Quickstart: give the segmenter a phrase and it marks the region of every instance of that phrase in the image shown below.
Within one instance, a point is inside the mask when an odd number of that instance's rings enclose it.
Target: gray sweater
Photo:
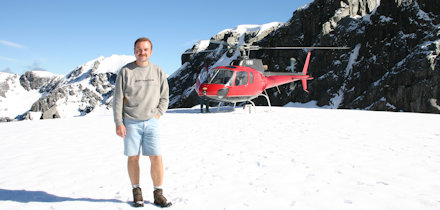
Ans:
[[[124,66],[119,72],[116,79],[113,101],[113,113],[116,126],[123,125],[123,118],[126,118],[136,120],[147,120],[155,116],[156,114],[160,116],[166,112],[169,101],[169,89],[167,79],[161,68],[150,62],[146,67],[138,66],[134,61]]]

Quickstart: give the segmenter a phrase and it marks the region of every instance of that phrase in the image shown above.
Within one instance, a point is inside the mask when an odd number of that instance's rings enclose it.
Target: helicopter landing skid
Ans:
[[[251,100],[257,98],[257,97],[262,96],[266,98],[269,108],[269,113],[271,110],[271,103],[266,91],[263,92],[265,93],[260,94],[256,97],[254,97],[250,100],[244,101],[245,103],[248,102],[251,104],[244,104],[243,106],[243,110],[249,109],[249,113],[256,112],[256,106],[254,102]],[[224,103],[225,102],[219,102],[219,103],[217,107],[217,112],[221,112],[221,108]],[[236,107],[237,103],[238,102],[232,102],[233,104],[232,110],[222,110],[225,111],[234,111]]]
[[[250,100],[246,101],[250,103],[251,104],[246,104],[243,106],[243,110],[249,109],[249,113],[252,113],[253,110],[254,114],[256,112],[256,108],[255,108],[256,106],[254,102]],[[264,96],[266,99],[268,103],[269,109],[268,111],[271,111],[271,105],[269,97],[268,98],[267,92],[266,94],[262,94],[258,95],[258,97],[260,96]],[[235,109],[235,105],[234,103],[234,107]]]
[[[256,112],[255,103],[249,100],[250,101],[246,101],[251,103],[249,104],[247,104],[243,105],[243,110],[247,110],[248,108],[249,113]]]
[[[258,96],[264,96],[266,99],[269,107],[269,111],[271,111],[271,105],[270,100],[268,96],[266,91],[263,92],[266,94],[261,94]]]

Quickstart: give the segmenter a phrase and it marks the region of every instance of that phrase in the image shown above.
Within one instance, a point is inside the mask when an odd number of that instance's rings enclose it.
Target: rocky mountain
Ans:
[[[440,113],[440,4],[435,0],[316,0],[308,5],[295,11],[288,22],[273,28],[262,35],[255,30],[250,30],[240,33],[238,29],[225,31],[214,36],[210,39],[226,41],[230,37],[264,47],[283,46],[349,46],[352,50],[313,50],[309,72],[315,79],[309,82],[309,94],[302,91],[301,84],[295,84],[293,88],[289,85],[279,86],[280,93],[275,89],[269,89],[268,93],[273,105],[283,105],[289,102],[314,102],[319,106],[335,108]],[[198,100],[192,86],[195,82],[197,75],[204,66],[212,67],[228,57],[218,52],[198,53],[201,42],[189,50],[197,53],[190,55],[186,54],[182,55],[182,67],[169,78],[171,102],[169,107],[191,107],[197,104]],[[261,58],[271,71],[287,71],[290,57],[294,57],[298,61],[297,69],[302,69],[307,51],[299,50],[284,51],[261,50],[251,52],[251,58]],[[257,97],[255,103],[266,105],[266,100]],[[218,44],[211,43],[204,49],[217,49]]]
[[[48,91],[60,81],[62,77],[61,75],[56,75],[46,71],[29,71],[22,75],[0,72],[0,121],[10,121],[28,111],[32,104],[46,92]]]
[[[111,108],[111,100],[117,71],[126,64],[135,60],[134,56],[117,55],[113,55],[109,57],[100,57],[79,66],[65,76],[42,71],[30,71],[20,76],[15,74],[4,73],[0,73],[0,121],[7,121],[29,119],[46,119],[63,117],[82,116],[87,114],[95,110]]]

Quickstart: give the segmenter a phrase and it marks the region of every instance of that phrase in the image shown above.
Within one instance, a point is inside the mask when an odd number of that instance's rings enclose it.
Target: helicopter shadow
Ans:
[[[236,110],[242,109],[243,108],[238,106],[234,108],[231,106],[223,106],[221,107],[210,107],[210,111],[209,113],[205,113],[206,110],[204,108],[204,113],[201,113],[201,112],[200,108],[185,108],[169,109],[165,112],[168,113],[189,114],[202,114],[219,113],[233,112]]]
[[[115,199],[104,199],[82,198],[74,198],[58,196],[42,191],[34,191],[20,190],[16,190],[0,189],[0,201],[11,201],[23,203],[36,202],[54,202],[75,201],[98,202],[104,202],[123,203],[127,203],[127,202]]]

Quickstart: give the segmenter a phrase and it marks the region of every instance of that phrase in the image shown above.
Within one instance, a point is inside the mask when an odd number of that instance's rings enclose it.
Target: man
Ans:
[[[140,178],[139,159],[141,147],[143,156],[149,156],[151,164],[151,176],[154,187],[153,195],[155,204],[161,207],[167,207],[171,205],[163,195],[162,187],[164,172],[161,151],[161,144],[159,136],[159,119],[165,112],[168,106],[169,100],[169,89],[167,79],[160,67],[148,61],[152,53],[152,42],[147,38],[143,37],[136,40],[134,45],[135,61],[124,66],[118,74],[116,81],[113,102],[113,109],[114,119],[116,126],[116,134],[124,139],[124,153],[128,158],[128,171],[130,180],[133,188],[134,206],[139,207],[143,206],[142,192],[139,183]]]

